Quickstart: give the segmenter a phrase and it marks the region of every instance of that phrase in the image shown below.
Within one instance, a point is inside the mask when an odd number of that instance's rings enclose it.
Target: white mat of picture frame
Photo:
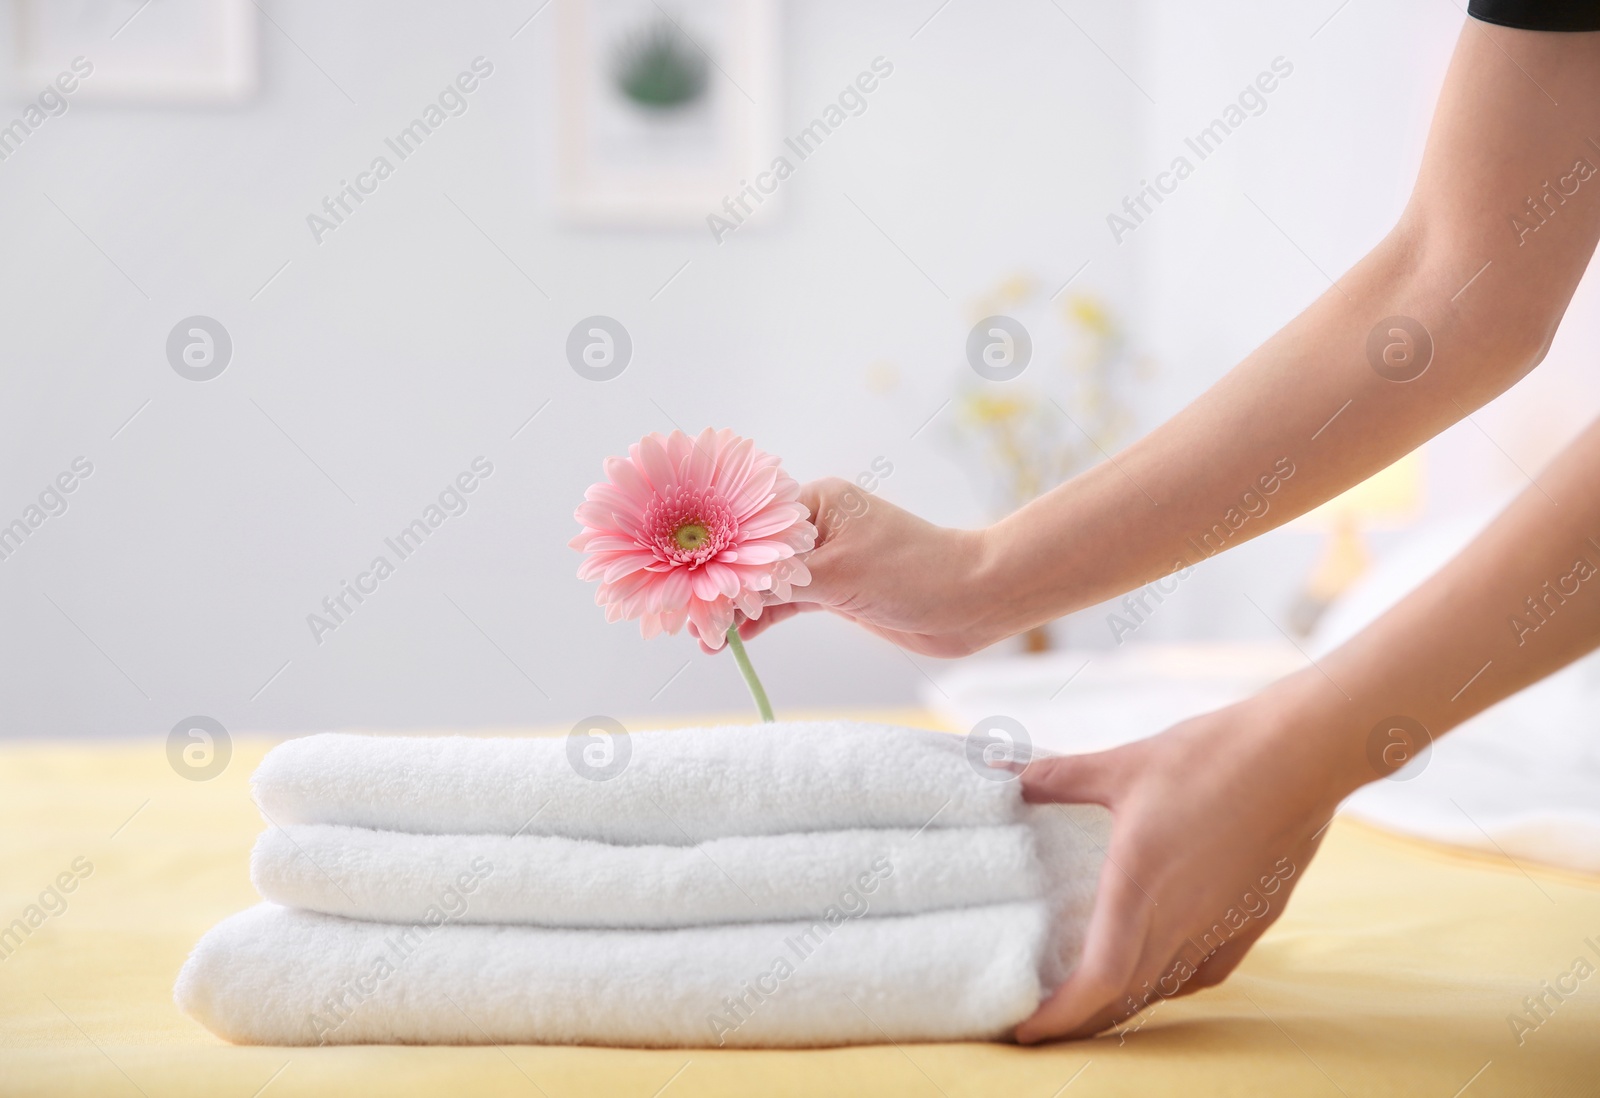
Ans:
[[[73,93],[73,102],[207,104],[236,103],[250,98],[258,88],[257,8],[248,0],[16,0],[18,73],[23,94],[51,82],[78,57],[86,58],[93,69]]]
[[[575,221],[592,224],[703,227],[709,214],[721,213],[722,201],[768,165],[778,152],[777,12],[774,0],[668,0],[660,6],[650,0],[559,0],[558,51],[559,56],[558,199],[562,212]],[[704,98],[685,111],[654,111],[631,104],[615,86],[614,56],[621,37],[669,20],[708,62]],[[758,217],[777,203],[769,200],[758,211]]]

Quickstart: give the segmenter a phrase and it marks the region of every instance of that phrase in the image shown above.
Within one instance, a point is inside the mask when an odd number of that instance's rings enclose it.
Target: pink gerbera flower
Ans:
[[[719,649],[738,612],[751,619],[760,618],[767,593],[787,601],[794,587],[810,583],[810,574],[797,555],[813,548],[817,533],[798,497],[799,484],[780,468],[778,459],[731,432],[707,429],[694,439],[679,431],[649,434],[630,448],[628,459],[608,458],[604,465],[607,481],[591,486],[574,515],[584,528],[569,544],[588,554],[578,572],[579,578],[601,580],[595,600],[606,609],[607,621],[638,618],[643,637],[677,633],[688,621],[705,644]]]

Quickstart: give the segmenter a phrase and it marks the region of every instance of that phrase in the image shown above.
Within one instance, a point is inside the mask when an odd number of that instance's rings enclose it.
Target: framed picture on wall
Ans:
[[[558,197],[564,214],[581,223],[674,226],[700,225],[774,158],[778,111],[776,12],[773,0],[559,0]]]
[[[251,0],[16,0],[18,68],[24,92],[54,82],[64,71],[76,74],[73,101],[217,104],[237,103],[252,97],[258,86],[257,11]]]

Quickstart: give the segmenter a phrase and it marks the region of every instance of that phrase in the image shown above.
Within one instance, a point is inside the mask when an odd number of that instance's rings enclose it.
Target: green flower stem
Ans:
[[[766,693],[750,661],[735,623],[726,634],[727,641],[763,721],[774,722],[774,716]]]

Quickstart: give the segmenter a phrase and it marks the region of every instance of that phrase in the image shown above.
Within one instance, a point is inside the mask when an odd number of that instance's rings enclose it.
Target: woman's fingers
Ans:
[[[826,609],[822,606],[814,603],[779,603],[766,606],[760,618],[743,622],[739,628],[739,634],[742,640],[751,640],[775,624],[801,613]]]
[[[807,482],[801,485],[798,494],[798,501],[808,508],[810,522],[819,527],[819,542],[824,534],[819,520],[823,512],[823,495],[837,478],[824,478]]]
[[[840,556],[841,550],[839,544],[822,544],[805,554],[803,560],[810,577],[808,583],[791,585],[789,602],[827,605],[839,600],[839,586],[835,579],[836,563]]]
[[[819,604],[805,603],[775,603],[767,605],[759,619],[748,619],[741,617],[738,629],[740,639],[749,641],[772,626],[797,614],[827,609]],[[697,640],[703,653],[712,654],[722,649],[713,649],[700,637],[696,628],[692,622],[688,622],[685,627]]]
[[[1052,756],[1033,759],[1020,774],[1023,797],[1028,803],[1089,803],[1109,805],[1111,797],[1109,782],[1111,767],[1121,749],[1068,756]]]
[[[1087,932],[1082,961],[1066,982],[1029,1017],[1014,1032],[1018,1043],[1029,1044],[1073,1034],[1095,1032],[1091,1025],[1100,1026],[1126,1010],[1122,1004],[1140,963],[1152,912],[1149,899],[1109,858],[1100,873],[1098,894]]]
[[[1153,899],[1127,872],[1122,860],[1112,855],[1102,865],[1095,906],[1086,933],[1082,961],[1069,979],[1016,1030],[1016,1039],[1023,1044],[1056,1038],[1089,1036],[1136,1012],[1144,1004],[1133,991],[1138,976],[1155,979],[1159,973],[1150,967],[1161,958],[1149,955],[1149,940],[1155,912]],[[1081,755],[1034,759],[1020,774],[1024,799],[1031,803],[1098,803],[1112,808],[1116,800],[1118,775],[1124,773],[1135,749],[1127,747]]]
[[[817,528],[817,538],[814,547],[800,557],[810,577],[808,583],[792,585],[788,601],[777,605],[812,604],[809,609],[822,608],[838,600],[834,578],[835,562],[840,553],[835,541],[841,527],[840,513],[832,501],[842,488],[849,489],[849,483],[838,478],[825,478],[800,486],[798,501],[808,509],[810,520]],[[774,607],[769,606],[761,618],[741,628],[740,637],[747,640],[757,635],[773,622],[766,620]],[[784,613],[772,620],[780,621],[792,614]],[[767,598],[775,597],[769,591]]]
[[[1221,983],[1242,961],[1255,942],[1267,929],[1267,923],[1262,923],[1226,943],[1214,953],[1205,958],[1196,968],[1193,976],[1184,982],[1176,995],[1188,994]]]

